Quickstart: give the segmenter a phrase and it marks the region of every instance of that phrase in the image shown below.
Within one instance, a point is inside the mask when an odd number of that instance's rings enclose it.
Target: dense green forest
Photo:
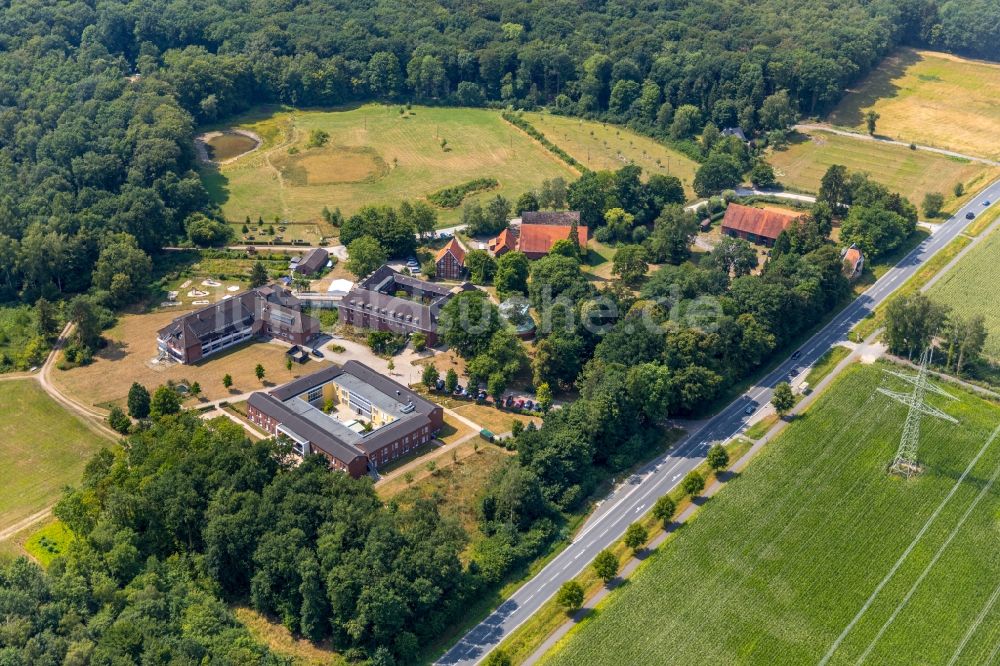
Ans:
[[[825,3],[788,0],[645,3],[629,0],[439,2],[372,0],[357,2],[250,3],[220,0],[197,3],[168,0],[77,2],[18,0],[0,5],[0,300],[48,298],[89,289],[91,269],[112,233],[130,233],[145,253],[183,237],[218,238],[200,213],[213,214],[193,167],[192,133],[197,124],[217,121],[257,104],[334,105],[375,98],[478,105],[549,106],[557,110],[630,123],[648,131],[690,136],[708,122],[720,127],[739,124],[749,131],[768,128],[783,117],[766,109],[765,100],[781,92],[793,110],[809,115],[830,108],[848,84],[867,72],[897,43],[924,43],[983,56],[995,55],[1000,8],[995,0],[959,3],[930,0],[841,0]]]

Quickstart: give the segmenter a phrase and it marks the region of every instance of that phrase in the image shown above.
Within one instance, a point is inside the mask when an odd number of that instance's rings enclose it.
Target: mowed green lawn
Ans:
[[[945,209],[954,206],[953,186],[960,181],[968,192],[983,187],[999,175],[1000,170],[982,164],[894,145],[852,138],[821,131],[813,131],[808,134],[794,133],[787,149],[769,151],[768,160],[773,166],[780,182],[794,189],[817,193],[822,177],[830,166],[837,164],[845,166],[850,170],[866,172],[876,181],[903,195],[919,207],[926,192],[940,192],[946,196]]]
[[[655,174],[674,175],[683,181],[688,198],[695,198],[692,183],[698,164],[683,154],[647,137],[620,126],[572,117],[530,112],[523,116],[549,139],[591,170],[616,170],[629,163],[640,165],[646,175]]]
[[[853,366],[798,420],[773,442],[630,580],[559,646],[546,664],[817,664],[832,650],[830,664],[854,664],[862,655],[869,664],[946,664],[954,655],[960,664],[983,664],[1000,641],[1000,493],[994,480],[1000,469],[1000,439],[990,439],[1000,422],[1000,408],[948,387],[959,401],[933,396],[929,400],[960,420],[959,426],[928,418],[923,421],[919,457],[927,469],[910,481],[887,475],[885,468],[897,448],[906,408],[875,392],[881,384],[902,391],[909,385],[883,373],[882,366]]]
[[[512,201],[527,190],[537,188],[543,180],[560,176],[570,182],[578,174],[532,139],[503,120],[496,111],[464,108],[415,107],[401,114],[401,107],[370,104],[347,111],[281,110],[248,116],[234,125],[255,132],[263,138],[263,148],[219,168],[203,169],[205,183],[229,220],[241,221],[247,216],[272,221],[276,215],[294,222],[319,221],[323,207],[337,208],[348,215],[369,204],[398,205],[403,199],[420,199],[437,190],[483,177],[493,177],[501,183],[497,189],[468,197],[482,200],[500,193]],[[461,207],[437,210],[442,224],[459,222]],[[330,135],[324,147],[307,147],[312,130],[323,130]]]
[[[994,360],[1000,360],[1000,291],[996,290],[997,268],[1000,264],[1000,234],[994,232],[974,248],[930,289],[929,295],[932,299],[946,303],[957,313],[965,315],[972,314],[979,314],[983,316],[989,333],[986,341],[985,354]]]
[[[78,483],[85,464],[97,450],[111,443],[96,434],[47,395],[35,380],[27,379],[0,382],[0,402],[4,407],[4,417],[0,425],[0,530],[50,506],[58,499],[64,486]]]
[[[828,119],[831,123],[864,130],[866,110],[873,109],[880,115],[877,125],[877,133],[891,138],[949,149],[972,155],[1000,160],[1000,106],[996,103],[1000,95],[1000,64],[966,59],[949,54],[900,48],[893,56],[887,58],[858,87],[844,98]]]

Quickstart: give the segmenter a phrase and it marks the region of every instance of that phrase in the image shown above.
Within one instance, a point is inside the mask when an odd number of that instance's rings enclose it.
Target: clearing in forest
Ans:
[[[1000,408],[948,385],[955,402],[932,394],[927,400],[961,421],[958,426],[927,417],[923,422],[918,457],[926,471],[908,481],[885,473],[898,445],[907,408],[876,392],[879,385],[902,391],[909,385],[881,371],[889,364],[853,365],[804,416],[798,418],[672,540],[557,647],[547,664],[667,663],[818,664],[903,664],[988,663],[1000,644],[1000,553],[995,545],[1000,534],[1000,437]]]
[[[887,58],[853,91],[846,96],[828,119],[831,123],[864,131],[866,110],[873,109],[881,116],[877,123],[877,134],[899,140],[937,147],[995,160],[1000,159],[1000,106],[996,103],[1000,95],[1000,64],[962,58],[949,54],[901,48],[894,55]]]
[[[549,139],[591,170],[616,170],[629,163],[634,163],[643,168],[644,175],[655,174],[673,175],[680,178],[690,199],[696,198],[691,185],[699,164],[685,155],[664,145],[649,137],[641,135],[621,126],[573,117],[544,113],[530,112],[524,114],[524,118]]]
[[[962,183],[967,193],[983,187],[1000,175],[1000,169],[974,162],[896,145],[839,135],[815,129],[807,133],[792,133],[787,148],[769,151],[768,158],[780,182],[790,188],[814,193],[818,191],[821,179],[829,167],[835,164],[846,166],[849,170],[868,173],[872,179],[903,195],[919,207],[926,193],[939,192],[945,195],[945,211],[957,208],[953,190],[956,183]]]
[[[369,204],[397,205],[403,200],[419,200],[440,189],[460,185],[478,178],[495,178],[500,186],[465,197],[484,201],[498,193],[513,201],[524,192],[538,187],[543,180],[560,176],[570,182],[578,173],[531,138],[502,119],[497,111],[483,109],[366,104],[352,109],[335,111],[267,109],[243,117],[232,127],[254,133],[264,141],[261,148],[220,166],[204,165],[203,178],[210,193],[230,221],[241,222],[246,216],[271,222],[276,216],[291,222],[317,222],[324,207],[339,208],[346,216]],[[458,223],[462,207],[437,209],[442,225]],[[315,141],[321,131],[326,133],[325,140]]]

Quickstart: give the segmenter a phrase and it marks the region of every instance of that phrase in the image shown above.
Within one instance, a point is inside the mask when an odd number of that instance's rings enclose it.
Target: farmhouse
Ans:
[[[475,289],[469,282],[456,286],[449,286],[423,281],[400,273],[384,265],[358,283],[341,301],[339,309],[341,322],[357,327],[398,333],[406,335],[418,332],[425,334],[429,345],[438,344],[437,325],[439,312],[452,296],[463,291]]]
[[[763,209],[731,203],[727,209],[721,225],[722,233],[729,236],[746,240],[750,242],[772,247],[778,235],[790,225],[792,221],[798,218],[801,214],[783,212],[771,209]]]
[[[574,224],[526,223],[522,222],[518,232],[508,228],[489,242],[488,248],[493,255],[498,257],[512,250],[518,250],[522,252],[531,260],[538,259],[546,255],[558,240],[571,238],[575,228],[577,236],[577,241],[580,247],[586,247],[588,231],[587,227]]]
[[[314,248],[302,259],[295,266],[294,271],[300,275],[307,276],[315,274],[321,271],[326,265],[329,258],[329,254],[327,250],[322,248]]]
[[[194,363],[205,357],[255,337],[272,336],[299,345],[304,344],[320,333],[319,321],[302,313],[302,303],[285,289],[275,285],[261,287],[244,292],[176,318],[157,333],[158,349],[163,356],[185,364]]]
[[[248,419],[275,437],[287,439],[298,455],[318,454],[327,458],[331,466],[356,478],[393,461],[432,439],[443,425],[443,409],[358,361],[349,361],[341,367],[332,366],[266,392],[254,392],[247,401]]]
[[[517,236],[513,229],[509,227],[501,232],[496,238],[490,240],[488,244],[488,250],[494,257],[499,257],[506,253],[517,249]]]
[[[452,238],[437,254],[435,258],[436,277],[443,279],[456,280],[461,278],[464,268],[465,250],[455,238]]]

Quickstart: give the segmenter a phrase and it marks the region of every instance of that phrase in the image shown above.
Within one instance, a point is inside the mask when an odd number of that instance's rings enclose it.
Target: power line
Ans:
[[[920,420],[923,415],[933,416],[954,424],[959,423],[955,418],[925,402],[925,395],[928,391],[955,401],[956,397],[927,382],[927,367],[932,357],[932,348],[928,348],[922,352],[917,375],[909,375],[896,371],[884,371],[913,385],[910,393],[899,392],[880,387],[877,391],[909,407],[898,449],[889,469],[890,473],[896,474],[908,478],[920,472],[921,468],[917,459],[920,434]]]

